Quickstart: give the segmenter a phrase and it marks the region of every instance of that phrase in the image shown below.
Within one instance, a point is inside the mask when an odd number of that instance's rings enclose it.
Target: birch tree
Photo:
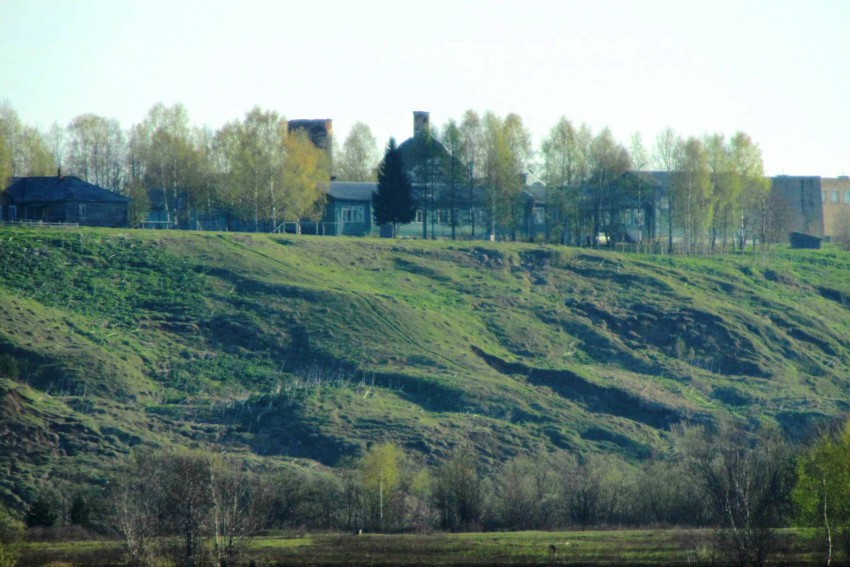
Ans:
[[[66,163],[68,170],[88,182],[119,192],[123,189],[126,143],[124,135],[117,120],[107,118],[93,114],[83,114],[73,119],[67,127],[66,145],[67,149]]]
[[[167,221],[175,223],[185,222],[189,207],[178,208],[180,193],[185,192],[189,197],[194,187],[192,181],[196,179],[197,157],[187,110],[181,103],[168,107],[161,103],[157,103],[150,110],[143,121],[132,128],[129,146],[129,160],[132,171],[131,176],[132,180],[141,179],[148,188],[161,190],[163,205]]]
[[[730,141],[730,151],[731,167],[733,174],[733,181],[738,187],[737,194],[736,213],[738,249],[742,250],[748,241],[751,239],[754,247],[756,238],[765,232],[758,222],[760,215],[764,209],[766,200],[769,193],[769,181],[764,176],[761,150],[746,133],[737,132]]]
[[[693,253],[697,244],[704,242],[705,232],[711,221],[712,208],[710,199],[711,177],[706,149],[700,140],[691,137],[683,144],[678,165],[672,177],[670,192],[678,206],[674,218],[683,230],[685,252]]]
[[[468,200],[470,204],[470,211],[471,235],[474,239],[476,235],[477,208],[476,181],[481,175],[481,171],[484,161],[482,156],[483,146],[483,135],[480,117],[474,110],[467,110],[464,114],[458,127],[460,138],[459,159],[466,168],[466,173]]]
[[[579,146],[578,134],[570,121],[562,116],[550,131],[548,137],[542,142],[541,151],[543,162],[543,180],[546,188],[547,202],[547,232],[556,226],[560,232],[558,240],[564,244],[576,239],[579,224],[580,210],[580,188],[586,165],[581,163],[584,156]]]
[[[401,496],[400,488],[404,454],[399,447],[391,443],[385,443],[372,446],[361,459],[360,464],[361,483],[366,513],[365,518],[370,528],[385,530],[400,519],[393,515],[394,501]]]
[[[680,160],[682,145],[681,139],[671,127],[660,131],[656,137],[653,154],[653,160],[659,170],[667,174],[668,180],[672,177]],[[674,217],[677,204],[668,182],[668,189],[666,197],[668,244],[668,253],[673,253],[673,237]]]
[[[356,122],[349,132],[342,146],[341,152],[338,152],[335,167],[336,178],[342,181],[365,182],[376,180],[376,170],[379,157],[377,143],[368,125],[362,122]]]

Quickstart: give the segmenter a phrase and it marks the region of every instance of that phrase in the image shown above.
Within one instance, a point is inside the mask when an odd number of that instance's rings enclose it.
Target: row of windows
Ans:
[[[41,209],[37,207],[26,207],[26,219],[30,220],[34,220],[40,217],[42,213]],[[77,212],[77,221],[87,221],[87,205],[83,204],[78,204],[76,214]],[[7,209],[7,220],[14,222],[18,220],[18,210],[16,205],[9,205]],[[0,207],[0,219],[2,219],[2,207]]]
[[[468,210],[462,209],[457,211],[458,222],[471,222],[474,220],[480,223],[484,222],[486,215],[483,209]],[[433,217],[429,217],[429,223],[432,219],[436,224],[449,224],[451,219],[451,214],[449,209],[439,209],[432,212]],[[417,208],[414,222],[420,223],[423,222],[424,215],[423,210]]]
[[[823,202],[835,204],[839,203],[839,190],[831,190],[829,191],[823,191]],[[843,199],[843,203],[850,204],[850,190],[844,192]]]
[[[341,207],[341,218],[342,222],[364,222],[365,216],[365,207],[361,206],[351,206],[347,207]]]

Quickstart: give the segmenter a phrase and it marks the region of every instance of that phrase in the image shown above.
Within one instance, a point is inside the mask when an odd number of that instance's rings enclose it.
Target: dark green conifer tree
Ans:
[[[410,179],[405,170],[401,154],[397,148],[395,140],[391,138],[378,169],[378,187],[372,198],[374,219],[377,225],[392,224],[394,237],[399,224],[411,222],[415,217],[415,209],[412,194],[412,185]]]
[[[31,503],[26,513],[25,520],[27,527],[51,527],[55,525],[58,519],[58,514],[53,505],[53,501],[44,494],[39,494]]]

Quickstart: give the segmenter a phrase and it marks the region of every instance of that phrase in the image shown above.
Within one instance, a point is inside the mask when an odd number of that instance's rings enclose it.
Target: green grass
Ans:
[[[716,533],[710,530],[626,530],[559,532],[509,532],[505,533],[385,535],[372,534],[354,535],[342,534],[284,535],[253,538],[245,556],[259,565],[427,565],[440,566],[481,565],[579,565],[659,566],[722,565],[730,564],[715,545]],[[58,561],[96,566],[116,565],[121,552],[114,541],[93,542],[31,543],[24,547],[20,566],[37,565]],[[800,565],[818,565],[822,563],[822,544],[804,530],[780,530],[770,564]]]
[[[802,436],[809,425],[848,410],[850,355],[850,256],[836,249],[731,254],[712,257],[670,257],[512,243],[420,241],[154,231],[1,229],[0,237],[0,471],[0,495],[13,505],[29,498],[42,478],[73,483],[102,482],[114,462],[136,445],[216,447],[275,464],[303,460],[332,466],[376,440],[398,442],[423,462],[438,462],[460,443],[470,443],[492,462],[526,451],[616,452],[634,460],[665,446],[668,428],[679,421],[727,416],[778,423],[792,438]]]

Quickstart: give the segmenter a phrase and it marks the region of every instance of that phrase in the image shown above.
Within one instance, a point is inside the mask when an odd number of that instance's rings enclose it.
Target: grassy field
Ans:
[[[15,508],[46,481],[74,485],[104,485],[112,464],[138,445],[207,447],[257,463],[331,467],[375,441],[395,441],[423,463],[437,463],[460,444],[473,446],[488,463],[531,451],[613,452],[635,460],[666,446],[669,428],[680,421],[709,421],[722,416],[775,423],[791,437],[802,437],[809,425],[846,411],[850,397],[850,256],[837,250],[750,252],[711,257],[668,257],[516,243],[420,241],[155,231],[25,229],[1,227],[0,244],[0,497]]]
[[[714,548],[715,533],[709,530],[624,530],[616,531],[478,533],[474,534],[380,535],[315,534],[256,538],[250,544],[244,560],[258,565],[309,566],[421,565],[448,566],[473,565],[520,565],[667,566],[726,565],[731,563]],[[57,563],[98,566],[117,565],[120,561],[120,548],[113,542],[28,543],[18,564],[24,567]],[[821,565],[824,557],[810,533],[782,529],[777,536],[776,551],[770,558],[770,565]]]

